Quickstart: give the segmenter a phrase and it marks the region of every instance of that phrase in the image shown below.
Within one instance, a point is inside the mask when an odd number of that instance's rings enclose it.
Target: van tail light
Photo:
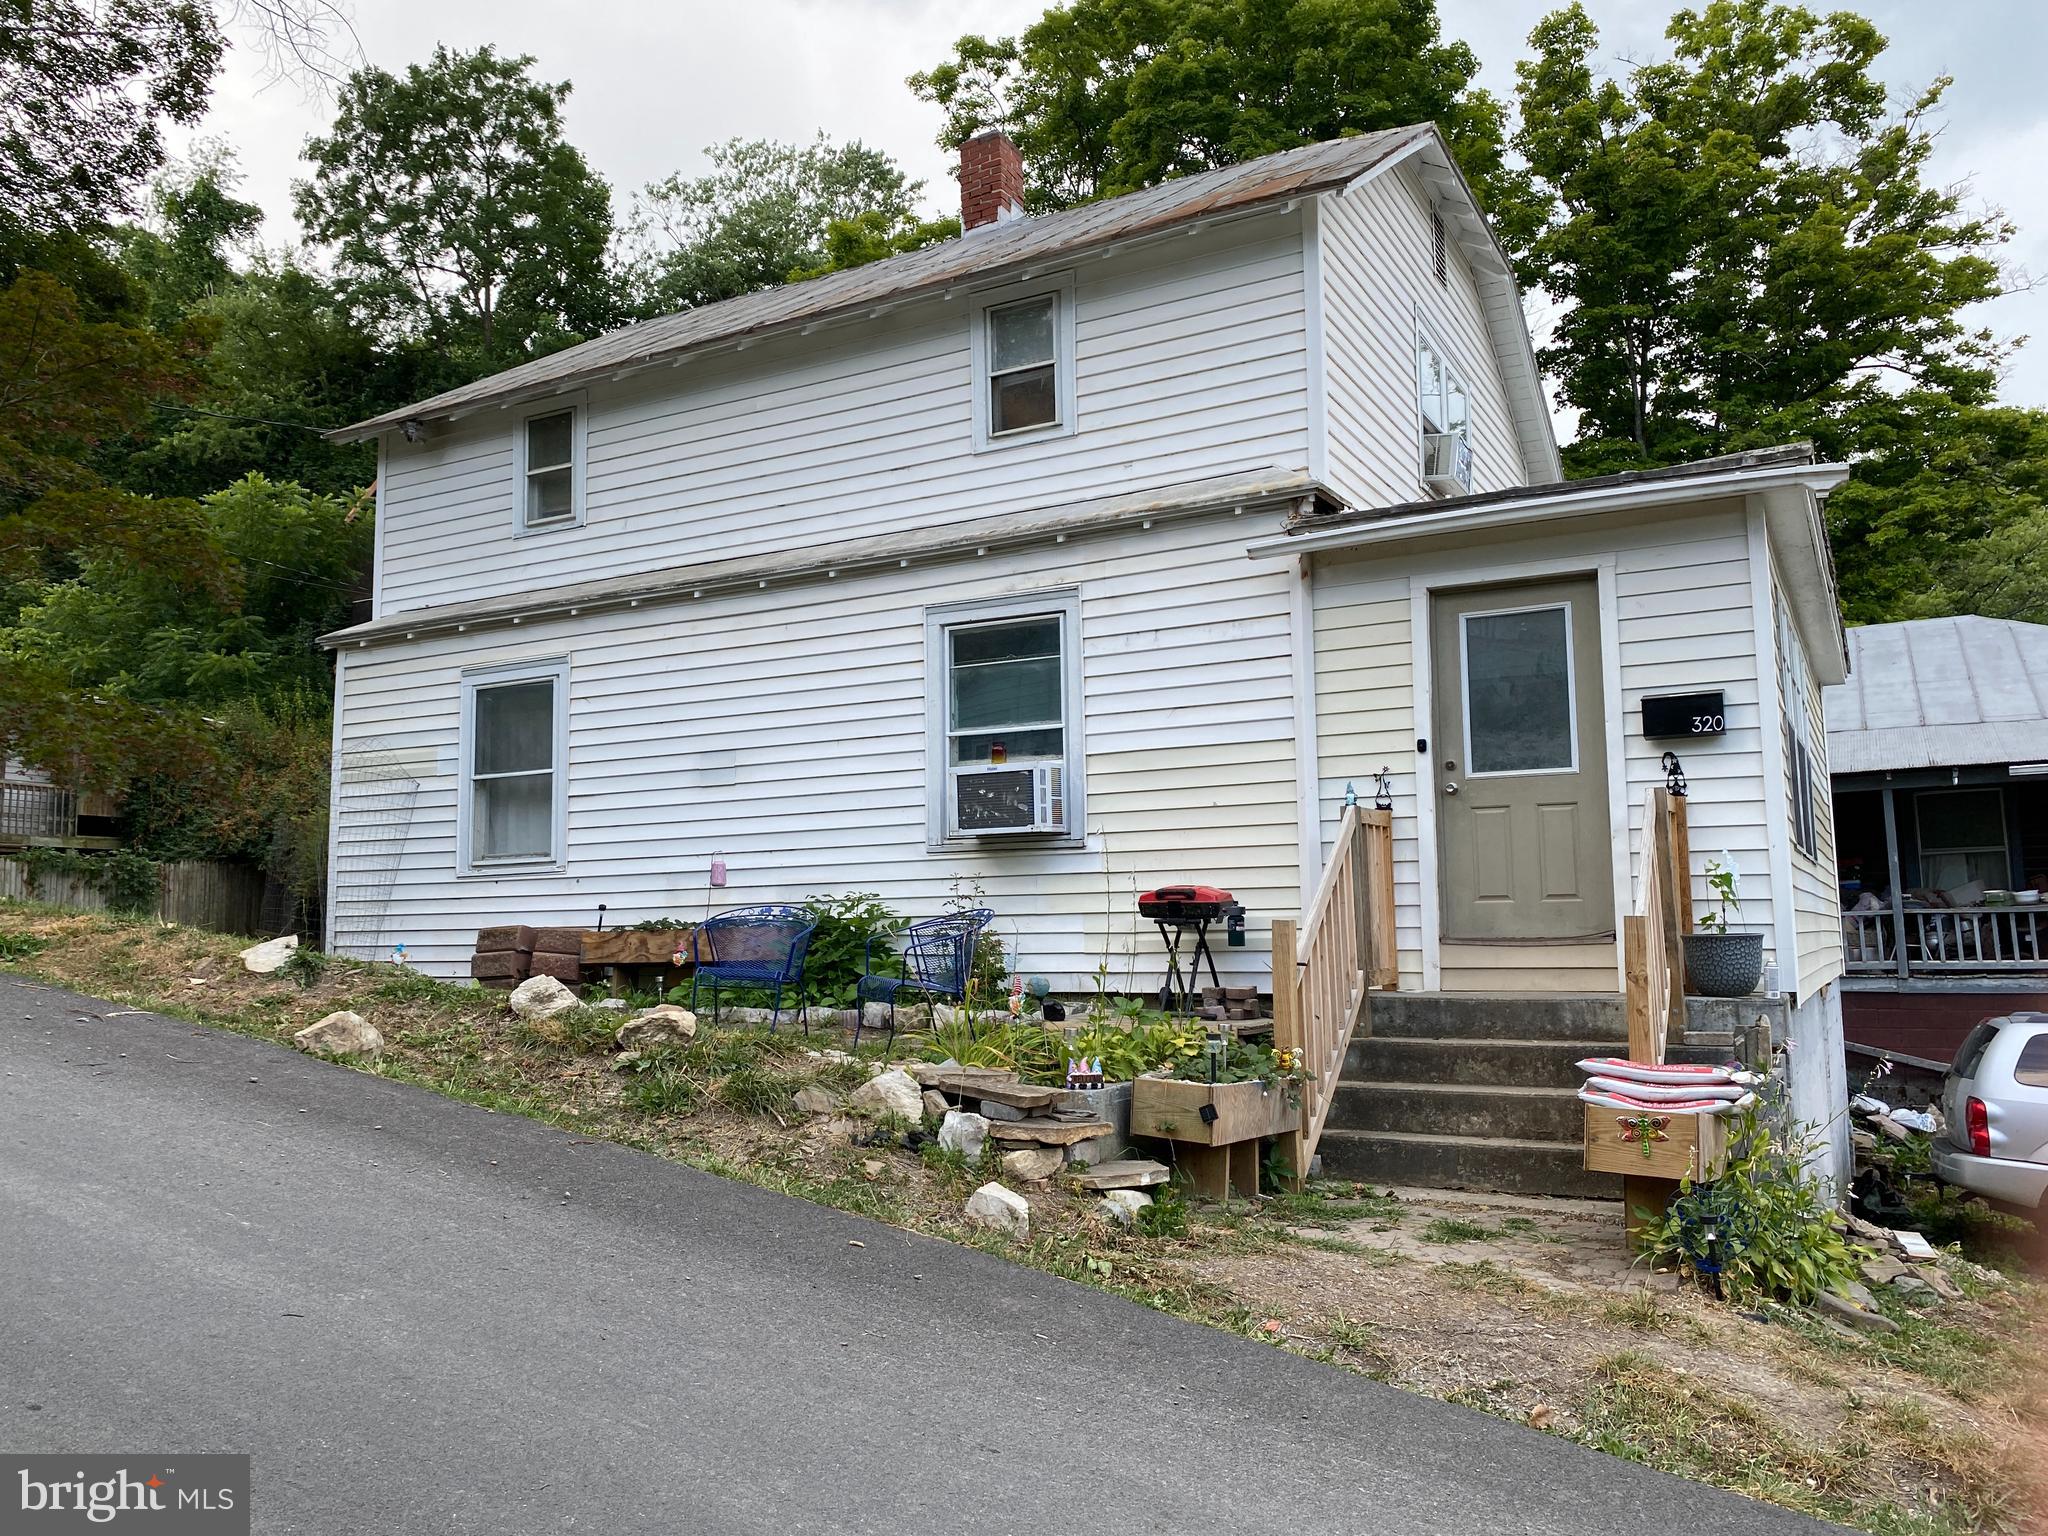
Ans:
[[[1965,1124],[1971,1152],[1980,1157],[1990,1157],[1990,1138],[1987,1109],[1984,1101],[1976,1097],[1969,1097],[1965,1107]]]

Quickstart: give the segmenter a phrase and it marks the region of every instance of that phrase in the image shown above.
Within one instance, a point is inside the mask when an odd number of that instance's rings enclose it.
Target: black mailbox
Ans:
[[[1723,734],[1725,730],[1724,694],[1719,691],[1644,697],[1641,704],[1643,735],[1647,738],[1703,737]]]

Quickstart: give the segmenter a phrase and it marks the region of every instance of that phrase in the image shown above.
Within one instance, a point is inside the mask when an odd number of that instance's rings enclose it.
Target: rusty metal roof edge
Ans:
[[[996,548],[1103,532],[1137,523],[1222,512],[1260,510],[1310,499],[1328,500],[1331,493],[1304,472],[1271,467],[1243,474],[1179,483],[1057,507],[1007,513],[948,526],[937,539],[927,527],[799,549],[729,557],[552,589],[407,611],[323,635],[318,642],[327,649],[354,648],[431,634],[518,624],[526,620],[579,616],[583,611],[685,600],[711,593],[836,578],[841,573],[958,558]]]

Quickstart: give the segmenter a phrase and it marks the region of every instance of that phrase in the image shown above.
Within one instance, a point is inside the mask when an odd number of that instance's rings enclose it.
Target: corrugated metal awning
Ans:
[[[1824,690],[1830,773],[1838,775],[2001,763],[2048,761],[2048,626],[1974,616],[1959,616],[1858,627],[1847,631],[1851,668],[1847,682]]]

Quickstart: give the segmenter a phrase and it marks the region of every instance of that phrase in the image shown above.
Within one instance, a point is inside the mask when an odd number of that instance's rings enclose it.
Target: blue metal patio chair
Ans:
[[[872,936],[864,950],[863,973],[856,983],[856,1023],[853,1043],[857,1047],[866,1016],[866,1004],[871,1000],[889,1003],[888,1039],[894,1043],[897,997],[904,991],[922,992],[928,1001],[941,998],[963,1001],[981,935],[995,915],[991,909],[980,908],[912,924],[903,933],[902,976],[875,974]]]
[[[782,992],[786,985],[796,986],[798,1020],[808,1035],[808,1017],[803,988],[803,971],[808,948],[816,928],[815,918],[804,908],[785,905],[758,905],[716,914],[695,929],[695,966],[692,979],[691,1006],[694,1011],[699,982],[707,978],[711,981],[714,1025],[717,1021],[720,982],[742,983],[773,989],[772,1033],[778,1027]]]

